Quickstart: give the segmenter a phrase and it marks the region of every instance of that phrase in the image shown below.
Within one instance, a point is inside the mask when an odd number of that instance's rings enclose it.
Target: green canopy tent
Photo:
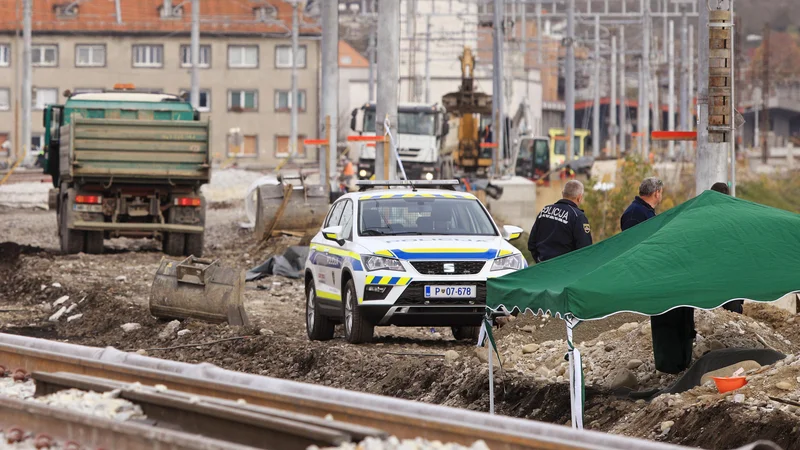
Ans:
[[[683,306],[705,309],[716,308],[732,300],[745,299],[768,302],[777,300],[787,294],[800,290],[800,215],[735,198],[712,191],[706,192],[660,215],[602,242],[488,282],[487,309],[551,314],[565,320],[570,358],[570,381],[573,427],[582,428],[583,389],[580,353],[572,343],[572,329],[581,321],[600,319],[623,311],[652,316]],[[485,322],[483,331],[491,333]]]

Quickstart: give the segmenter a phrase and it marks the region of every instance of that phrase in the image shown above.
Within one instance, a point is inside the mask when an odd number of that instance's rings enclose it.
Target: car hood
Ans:
[[[393,256],[406,260],[429,259],[482,259],[486,260],[520,252],[499,236],[401,236],[395,237],[385,236],[372,238],[362,238],[359,243],[370,253],[388,256]]]

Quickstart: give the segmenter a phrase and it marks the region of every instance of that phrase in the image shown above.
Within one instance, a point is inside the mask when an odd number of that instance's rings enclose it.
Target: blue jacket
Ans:
[[[624,212],[620,220],[621,229],[624,231],[655,216],[656,214],[654,208],[648,203],[638,196],[636,196],[634,200]]]
[[[583,211],[571,200],[563,199],[542,209],[534,223],[529,238],[528,247],[535,261],[539,263],[593,244],[589,222]]]

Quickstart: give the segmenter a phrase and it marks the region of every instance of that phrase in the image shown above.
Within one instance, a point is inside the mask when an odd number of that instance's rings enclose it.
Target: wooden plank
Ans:
[[[728,106],[719,106],[709,107],[709,115],[727,115],[731,114],[731,108],[728,104]]]
[[[206,162],[206,154],[188,153],[174,153],[166,152],[156,156],[152,153],[100,151],[94,151],[76,150],[75,157],[78,163],[91,164],[90,161],[103,162],[111,161],[126,162],[143,162],[156,164],[167,163],[180,163],[193,164]]]
[[[192,143],[169,141],[160,141],[162,142],[150,141],[137,142],[133,141],[99,140],[76,139],[75,144],[77,151],[88,150],[123,151],[129,151],[146,153],[159,152],[180,152],[189,154],[200,153],[204,154],[208,152],[208,144],[200,142],[190,142]]]

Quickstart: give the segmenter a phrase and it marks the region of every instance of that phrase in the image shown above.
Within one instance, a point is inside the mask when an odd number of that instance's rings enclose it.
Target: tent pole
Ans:
[[[565,321],[567,330],[567,342],[569,350],[570,391],[572,428],[577,429],[583,429],[583,410],[584,406],[583,389],[583,378],[581,358],[580,352],[575,346],[573,342],[573,329],[580,321],[572,317],[565,317]]]
[[[489,341],[488,346],[488,358],[489,380],[489,397],[490,407],[489,409],[490,415],[494,415],[495,411],[494,404],[494,391],[493,368],[493,362],[494,356],[493,351],[493,347]]]

